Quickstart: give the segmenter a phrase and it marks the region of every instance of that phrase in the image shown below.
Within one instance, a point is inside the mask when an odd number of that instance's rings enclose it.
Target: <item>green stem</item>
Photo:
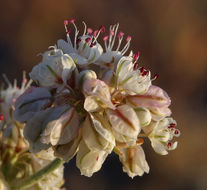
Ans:
[[[22,180],[20,180],[12,184],[11,187],[12,190],[20,190],[20,189],[22,190],[32,186],[33,185],[37,183],[37,182],[45,177],[56,169],[64,163],[64,161],[58,158],[55,159],[45,167],[39,171],[32,175]]]

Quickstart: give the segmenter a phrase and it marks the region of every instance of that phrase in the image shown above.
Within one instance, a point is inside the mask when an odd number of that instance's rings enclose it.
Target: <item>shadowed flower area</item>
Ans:
[[[0,12],[0,58],[1,74],[6,73],[9,79],[17,78],[21,82],[22,70],[26,70],[28,74],[41,60],[41,56],[35,56],[39,53],[43,53],[48,48],[48,44],[52,46],[57,43],[57,39],[65,39],[65,31],[63,25],[64,19],[76,18],[76,23],[81,31],[82,25],[81,20],[87,21],[87,26],[97,28],[102,24],[108,29],[110,25],[116,24],[119,21],[121,31],[124,31],[126,35],[134,36],[130,47],[136,52],[141,52],[139,59],[139,63],[152,71],[152,76],[156,73],[160,76],[153,84],[159,86],[167,91],[173,103],[171,107],[173,115],[177,122],[182,133],[179,139],[179,147],[165,156],[160,156],[153,152],[150,146],[150,142],[144,144],[146,158],[150,167],[150,172],[140,177],[136,177],[132,180],[122,170],[121,164],[117,155],[113,154],[108,156],[101,170],[90,178],[81,176],[74,159],[67,164],[65,171],[66,189],[75,190],[84,189],[97,190],[107,189],[150,190],[163,190],[167,189],[172,190],[202,190],[207,189],[207,167],[206,163],[207,157],[206,147],[207,121],[207,90],[206,86],[207,66],[207,2],[204,0],[186,0],[180,1],[160,0],[156,1],[150,0],[133,0],[129,1],[125,0],[102,0],[98,1],[94,0],[78,0],[74,1],[70,0],[63,0],[61,2],[47,0],[43,1],[38,0],[28,1],[23,0],[17,1],[1,1]],[[2,77],[0,82],[4,82]],[[72,37],[74,33],[72,30]]]

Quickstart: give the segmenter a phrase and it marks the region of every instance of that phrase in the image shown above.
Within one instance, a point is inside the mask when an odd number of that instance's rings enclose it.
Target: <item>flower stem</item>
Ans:
[[[37,183],[37,182],[45,177],[56,169],[64,163],[64,161],[58,158],[55,159],[45,167],[41,169],[41,170],[30,176],[22,180],[17,181],[11,185],[11,189],[14,190],[20,190],[20,189],[22,190],[32,186],[33,185]]]

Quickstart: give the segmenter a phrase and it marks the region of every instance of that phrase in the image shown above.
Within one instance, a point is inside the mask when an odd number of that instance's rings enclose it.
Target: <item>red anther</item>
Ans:
[[[27,79],[25,77],[22,81],[22,83],[27,83]]]
[[[105,28],[102,24],[99,28],[99,30],[101,33],[105,32]]]
[[[90,28],[87,28],[87,32],[90,36],[93,32],[94,31]]]
[[[4,119],[4,115],[2,114],[0,114],[0,121],[3,121]]]
[[[171,147],[172,145],[172,143],[170,141],[168,144],[168,147]]]
[[[104,36],[103,39],[105,41],[107,41],[109,37],[108,35],[106,36]]]
[[[90,45],[91,49],[95,44],[93,43],[91,43]]]
[[[118,35],[118,38],[122,38],[124,35],[124,33],[120,31]]]
[[[167,128],[171,129],[175,128],[176,124],[175,123],[171,123],[169,127]]]
[[[131,36],[127,36],[126,41],[127,42],[131,41]]]
[[[110,37],[111,36],[115,35],[114,34],[114,31],[113,30],[109,30]]]
[[[56,80],[56,81],[58,84],[62,84],[63,82],[62,78],[58,77]]]
[[[65,26],[68,25],[68,20],[64,20],[64,24]]]
[[[81,41],[81,39],[77,39],[77,43],[78,45]]]
[[[86,43],[87,43],[92,39],[90,37],[85,39]]]
[[[70,34],[71,33],[71,29],[69,28],[68,27],[66,34]]]
[[[146,68],[142,67],[139,69],[141,73],[143,73],[145,69]]]
[[[142,72],[142,76],[148,76],[149,72],[147,69],[146,71]]]
[[[160,76],[157,74],[155,74],[153,78],[154,80],[158,78]]]
[[[137,62],[138,57],[139,59],[140,53],[140,52],[135,53],[137,54],[133,54],[133,56],[132,56],[135,62],[136,60]]]
[[[96,30],[93,32],[93,36],[95,37],[98,33],[100,31]]]
[[[179,131],[177,130],[175,130],[174,134],[177,135],[179,134]]]
[[[133,69],[133,70],[137,70],[138,68],[138,63],[135,63]]]
[[[75,23],[75,19],[73,18],[72,19],[71,18],[69,22],[71,23],[69,24],[74,24]]]

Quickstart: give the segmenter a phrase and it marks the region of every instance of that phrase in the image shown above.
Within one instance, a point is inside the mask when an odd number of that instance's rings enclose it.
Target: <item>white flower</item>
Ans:
[[[152,131],[149,133],[149,137],[152,146],[155,151],[156,152],[162,155],[167,155],[169,150],[174,150],[177,146],[178,142],[175,141],[175,142],[172,141],[174,136],[176,137],[180,136],[180,131],[177,129],[175,129],[176,123],[176,121],[171,118],[166,118],[157,122],[153,122],[148,126],[148,130],[146,127],[147,132],[150,131]]]
[[[121,154],[119,154],[120,161],[122,162],[123,166],[123,171],[125,172],[132,178],[138,175],[141,176],[145,173],[144,172],[148,173],[149,171],[149,167],[145,159],[145,155],[143,150],[141,146],[136,146],[134,147],[128,148],[124,148],[120,149],[121,153],[120,151]]]
[[[105,151],[99,150],[96,151],[92,150],[89,149],[84,141],[85,140],[82,140],[79,146],[79,150],[77,153],[76,160],[76,164],[79,169],[80,169],[81,173],[81,175],[84,175],[88,177],[91,177],[93,174],[101,169],[103,163],[108,155],[109,154]]]
[[[75,69],[75,64],[73,60],[69,55],[65,54],[63,54],[62,50],[55,48],[57,47],[52,47],[55,49],[45,52],[43,55],[43,59],[41,63],[35,66],[32,70],[30,74],[30,77],[41,86],[58,86],[64,84],[62,83],[67,84],[67,82],[70,78],[72,74],[72,73]]]
[[[78,37],[79,32],[75,24],[75,20],[71,18],[70,22],[65,22],[65,26],[67,34],[67,43],[63,40],[58,40],[57,44],[58,48],[62,49],[64,53],[66,53],[73,58],[79,67],[84,67],[89,65],[90,64],[95,62],[101,55],[103,51],[102,47],[101,46],[97,41],[99,34],[105,29],[101,27],[97,31],[92,34],[93,33],[86,33],[87,28],[85,23],[83,21],[84,25],[84,33],[80,36]],[[70,36],[70,32],[67,28],[68,23],[69,23],[74,26],[75,30],[75,32],[74,43],[71,42]]]
[[[158,87],[153,85],[151,85],[146,93],[141,95],[139,94],[132,96],[128,96],[127,99],[129,103],[133,106],[145,107],[146,108],[150,110],[152,117],[153,120],[157,121],[171,115],[171,111],[168,107],[170,106],[171,102],[171,101],[168,95],[165,91]]]
[[[38,112],[50,105],[52,102],[52,96],[51,92],[49,88],[37,87],[31,87],[27,89],[24,94],[23,94],[16,100],[15,107],[14,115],[15,119],[21,122],[27,121],[29,119],[37,112]]]
[[[118,89],[126,91],[124,92],[131,95],[140,94],[144,94],[148,89],[151,85],[150,71],[143,71],[143,72],[139,69],[134,69],[134,64],[136,64],[137,63],[133,63],[132,57],[122,57],[118,63],[116,70],[117,86]]]
[[[107,115],[112,127],[113,131],[114,134],[117,141],[122,142],[129,143],[135,145],[137,140],[138,135],[141,129],[140,127],[140,123],[135,111],[130,106],[126,105],[120,105],[122,106],[118,106],[117,109],[113,110],[109,109],[107,111]]]

